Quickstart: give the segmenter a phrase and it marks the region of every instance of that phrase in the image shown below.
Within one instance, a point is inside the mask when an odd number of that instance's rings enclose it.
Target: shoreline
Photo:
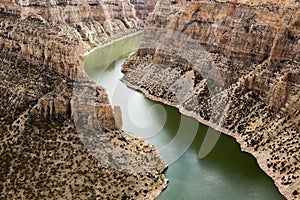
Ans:
[[[155,146],[137,135],[133,133],[125,131],[122,127],[120,127],[123,137],[127,140],[131,140],[138,141],[139,146],[149,146],[149,148],[152,148],[152,152],[150,152],[162,161],[154,166],[158,168],[157,170],[158,174],[154,174],[157,176],[161,176],[162,177],[160,181],[156,183],[155,188],[154,190],[154,188],[150,191],[149,191],[145,197],[145,199],[154,199],[158,197],[168,186],[168,180],[165,176],[165,171],[168,167],[167,163],[164,160]],[[99,45],[91,50],[85,53],[84,57],[84,61],[91,53],[96,52],[96,51],[119,42],[138,35],[143,33],[143,31],[139,30],[137,31],[127,35],[122,35],[122,34],[114,38],[109,39]],[[104,88],[106,93],[107,93],[107,89],[103,86],[97,83],[90,77],[86,71],[85,67],[83,67],[83,71],[88,79],[95,84],[100,86]],[[148,152],[143,152],[143,148],[141,151],[136,154],[141,155],[142,155]],[[108,96],[108,102],[112,107],[111,100]],[[135,151],[133,147],[130,151]],[[115,145],[118,145],[116,142]],[[125,145],[123,144],[119,143],[121,144],[120,145]],[[115,111],[113,111],[114,113],[115,115]],[[122,120],[122,115],[121,118]]]
[[[110,45],[114,43],[130,37],[138,35],[143,33],[143,30],[138,30],[134,32],[127,35],[120,34],[122,35],[117,36],[114,38],[110,38],[106,40],[102,43],[88,51],[84,53],[83,58],[84,56],[84,58],[98,49],[103,48]]]
[[[144,89],[134,85],[122,78],[121,81],[128,87],[141,92],[149,99],[158,102],[177,108],[179,112],[189,117],[191,117],[197,120],[198,122],[203,124],[218,131],[235,139],[236,141],[239,145],[242,152],[245,152],[249,154],[255,158],[256,162],[261,170],[268,176],[271,178],[274,184],[282,195],[286,198],[287,191],[289,191],[288,187],[281,187],[281,185],[277,183],[276,178],[280,174],[277,174],[277,176],[271,176],[277,173],[271,173],[268,169],[267,163],[265,162],[264,155],[268,155],[268,151],[262,152],[253,151],[250,147],[247,147],[244,143],[243,145],[243,140],[242,136],[229,130],[216,125],[208,121],[201,118],[196,114],[192,112],[188,111],[184,108],[182,106],[171,103],[165,99],[159,98],[149,94],[147,90]],[[102,48],[124,39],[128,37],[134,36],[142,33],[144,31],[137,31],[137,32],[127,35],[116,38],[117,39],[108,40],[105,42],[94,48],[85,55],[86,56],[90,53],[91,53],[100,48]],[[133,135],[136,137],[134,134]]]
[[[272,174],[269,174],[267,168],[267,163],[260,161],[260,157],[261,158],[265,157],[262,155],[260,155],[256,152],[250,150],[252,149],[245,147],[242,143],[242,137],[239,135],[231,131],[221,127],[215,125],[208,121],[201,118],[195,114],[188,111],[183,108],[182,106],[170,103],[170,102],[164,99],[155,97],[155,96],[149,94],[147,90],[144,89],[134,85],[122,78],[121,81],[128,87],[141,92],[145,95],[145,97],[151,100],[162,103],[166,105],[171,106],[177,109],[180,113],[189,117],[191,117],[198,121],[198,122],[216,130],[235,139],[238,144],[239,144],[240,148],[241,151],[249,154],[255,158],[256,162],[260,168],[265,174],[271,178],[274,184],[282,195],[286,198],[288,197],[284,195],[284,192],[287,188],[280,187],[280,185],[276,183],[276,182],[272,176]]]

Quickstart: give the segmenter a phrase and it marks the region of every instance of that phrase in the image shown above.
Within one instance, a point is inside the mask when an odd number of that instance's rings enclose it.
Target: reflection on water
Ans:
[[[108,66],[94,67],[90,66],[94,63],[84,66],[87,72],[93,80],[106,88],[108,92],[113,105],[120,105],[122,110],[124,129],[147,140],[158,148],[165,160],[172,160],[172,155],[178,155],[178,148],[181,152],[191,140],[192,143],[182,156],[170,165],[166,173],[169,183],[168,188],[157,198],[160,200],[196,200],[200,199],[207,200],[272,200],[277,200],[284,199],[280,194],[270,178],[259,168],[254,158],[248,154],[241,152],[238,145],[234,139],[222,134],[214,149],[203,159],[198,159],[198,152],[207,130],[206,126],[200,124],[191,118],[183,116],[179,113],[177,109],[146,99],[143,94],[128,88],[118,80],[123,76],[121,72],[121,64],[126,60],[121,58],[116,60]],[[196,125],[197,131],[192,130]],[[99,60],[101,60],[101,54],[99,54]],[[184,127],[180,126],[185,123]],[[130,38],[125,39],[130,41]]]

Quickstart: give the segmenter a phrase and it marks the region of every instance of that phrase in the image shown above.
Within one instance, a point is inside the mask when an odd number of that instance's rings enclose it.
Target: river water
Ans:
[[[156,146],[165,160],[169,163],[169,167],[166,171],[166,175],[169,180],[168,188],[156,199],[161,200],[278,200],[285,199],[278,191],[273,182],[258,166],[255,159],[247,153],[241,152],[238,143],[232,138],[226,135],[222,134],[213,149],[207,156],[202,159],[198,159],[198,153],[208,128],[192,118],[181,115],[175,108],[158,103],[145,98],[143,94],[127,87],[119,80],[123,75],[121,72],[121,65],[130,54],[132,52],[138,48],[140,35],[135,35],[115,42],[102,48],[97,49],[85,57],[85,69],[90,78],[107,89],[112,105],[121,105],[123,121],[123,129],[143,138]]]

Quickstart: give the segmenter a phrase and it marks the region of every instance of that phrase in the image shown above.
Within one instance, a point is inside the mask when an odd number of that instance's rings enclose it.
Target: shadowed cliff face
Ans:
[[[157,3],[154,12],[147,19],[140,50],[123,65],[124,77],[122,81],[131,87],[142,91],[150,98],[175,106],[183,113],[193,117],[204,123],[236,138],[241,145],[242,150],[249,152],[257,159],[260,166],[275,182],[281,192],[289,199],[299,199],[299,162],[300,148],[298,144],[300,119],[300,86],[299,82],[300,66],[300,38],[299,3],[295,1],[249,1],[245,0],[235,1],[176,1],[162,0]]]
[[[162,173],[166,165],[154,147],[143,140],[121,130],[121,113],[118,108],[112,109],[105,89],[90,81],[83,69],[83,57],[88,51],[102,43],[118,38],[137,31],[139,21],[135,16],[134,7],[127,1],[63,1],[16,1],[6,0],[1,2],[0,9],[0,76],[1,80],[0,117],[0,179],[1,199],[139,199],[153,199],[166,187],[167,181]]]

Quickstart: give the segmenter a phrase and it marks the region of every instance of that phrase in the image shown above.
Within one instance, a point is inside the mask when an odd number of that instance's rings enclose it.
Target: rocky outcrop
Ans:
[[[166,187],[166,180],[162,173],[166,165],[152,145],[119,129],[120,128],[115,122],[115,117],[107,96],[105,89],[88,80],[74,83],[67,77],[56,72],[13,59],[1,54],[0,71],[1,84],[0,89],[2,94],[0,100],[0,175],[1,199],[45,199],[49,198],[62,199],[110,199],[152,199],[159,195],[162,189]]]
[[[1,2],[0,9],[0,70],[1,84],[0,88],[2,93],[0,100],[0,177],[1,199],[154,199],[166,186],[167,181],[162,173],[166,165],[154,147],[143,140],[121,130],[122,123],[121,112],[118,108],[113,109],[110,104],[105,89],[89,80],[83,69],[83,57],[85,53],[102,43],[124,36],[139,29],[133,6],[127,1],[120,0],[110,1],[30,1],[24,0],[16,1],[6,0]]]
[[[242,150],[251,153],[257,160],[261,168],[272,178],[282,194],[288,199],[299,199],[300,189],[300,173],[299,162],[300,148],[297,142],[300,136],[299,123],[300,119],[299,112],[300,89],[299,80],[300,65],[299,40],[300,30],[299,5],[298,1],[279,1],[275,2],[266,0],[258,1],[239,0],[235,1],[178,1],[160,0],[146,23],[141,47],[136,54],[123,65],[123,71],[125,75],[122,80],[127,85],[143,92],[150,98],[177,107],[183,113],[193,117],[203,123],[234,137],[240,143]]]
[[[122,114],[121,107],[119,106],[114,106],[114,117],[115,125],[116,129],[121,130],[123,125]]]
[[[295,124],[299,126],[300,120],[300,114],[299,97],[300,99],[299,88],[300,84],[299,79],[299,62],[285,62],[281,63],[272,64],[278,69],[265,70],[261,73],[256,74],[246,78],[245,80],[244,87],[255,91],[259,93],[264,97],[265,101],[269,108],[276,112],[280,112],[285,113],[289,116],[289,120],[293,120]]]
[[[156,2],[156,0],[130,0],[130,2],[134,5],[136,12],[136,16],[143,21],[145,21],[148,15],[153,12]]]

